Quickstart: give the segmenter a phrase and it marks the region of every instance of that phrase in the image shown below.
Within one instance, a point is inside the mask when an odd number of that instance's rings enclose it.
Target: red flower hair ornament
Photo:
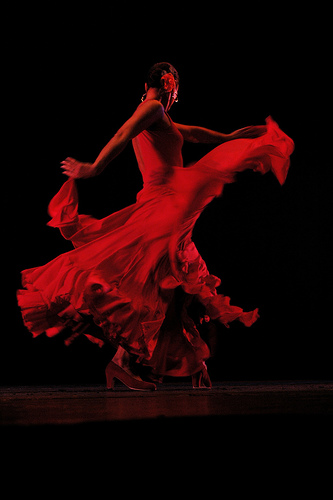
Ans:
[[[161,77],[161,81],[163,84],[163,90],[166,92],[171,92],[175,89],[176,85],[176,83],[174,77],[172,73],[166,73]]]

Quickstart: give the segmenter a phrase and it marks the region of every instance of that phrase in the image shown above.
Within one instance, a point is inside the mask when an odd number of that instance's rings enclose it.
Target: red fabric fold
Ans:
[[[230,298],[216,294],[221,280],[211,274],[191,239],[194,225],[206,205],[222,192],[224,184],[235,180],[236,174],[248,168],[263,173],[271,170],[282,185],[285,181],[289,166],[289,157],[293,149],[293,141],[282,132],[272,118],[267,118],[267,133],[256,139],[245,139],[230,141],[214,149],[191,167],[183,168],[179,165],[154,168],[154,175],[146,175],[147,183],[138,195],[136,203],[101,220],[78,213],[78,196],[75,181],[71,179],[66,181],[49,204],[50,226],[59,228],[64,237],[72,241],[74,249],[56,258],[43,266],[22,271],[24,290],[18,291],[18,300],[25,324],[35,337],[45,331],[50,336],[69,328],[73,333],[72,338],[81,333],[100,344],[106,341],[123,347],[137,357],[138,361],[151,367],[156,374],[191,375],[200,369],[209,352],[193,322],[186,314],[185,306],[180,306],[175,299],[177,290],[182,289],[183,297],[195,297],[206,307],[208,315],[227,326],[236,319],[248,327],[259,317],[257,309],[247,312],[230,304]],[[142,156],[148,158],[153,147],[155,158],[158,140],[148,140],[147,130],[144,137],[138,136],[136,146]],[[173,124],[171,131],[159,133],[164,142],[163,157],[166,162],[168,145],[181,148],[179,137],[170,140],[179,133]],[[91,332],[87,319],[98,327]],[[178,152],[171,157],[180,157]]]

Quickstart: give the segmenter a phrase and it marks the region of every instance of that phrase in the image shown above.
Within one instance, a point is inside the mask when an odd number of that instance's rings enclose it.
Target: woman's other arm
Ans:
[[[194,143],[206,143],[221,144],[228,141],[238,139],[242,139],[246,138],[250,139],[258,137],[262,135],[266,132],[266,126],[251,126],[240,129],[233,132],[229,134],[222,133],[205,128],[196,126],[192,126],[175,123],[176,126],[183,136],[185,140]]]

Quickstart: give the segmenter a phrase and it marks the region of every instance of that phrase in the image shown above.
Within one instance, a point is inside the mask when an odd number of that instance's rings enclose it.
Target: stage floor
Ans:
[[[148,421],[152,422],[199,417],[209,417],[218,418],[226,416],[284,416],[297,415],[329,417],[333,415],[333,382],[323,381],[289,381],[255,382],[227,382],[215,383],[211,390],[194,389],[188,384],[167,384],[160,386],[153,392],[143,392],[131,391],[119,384],[114,391],[109,391],[103,386],[95,386],[1,387],[0,392],[0,424],[7,427],[44,426],[58,426],[65,425]]]

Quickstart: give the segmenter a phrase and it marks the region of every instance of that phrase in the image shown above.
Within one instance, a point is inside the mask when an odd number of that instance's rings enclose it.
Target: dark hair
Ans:
[[[161,79],[162,76],[167,73],[171,73],[174,77],[177,84],[179,84],[179,76],[177,71],[170,63],[166,62],[161,62],[153,65],[148,72],[146,81],[148,88],[152,87],[156,88],[160,88],[162,86]]]

